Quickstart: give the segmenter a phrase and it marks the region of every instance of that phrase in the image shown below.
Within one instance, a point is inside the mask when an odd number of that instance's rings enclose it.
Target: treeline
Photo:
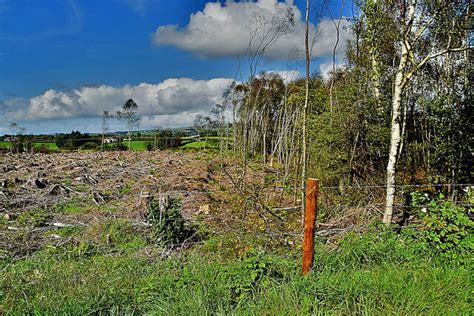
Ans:
[[[29,135],[25,134],[7,135],[0,137],[0,141],[4,142],[4,150],[8,150],[15,153],[30,152],[38,152],[47,153],[56,150],[68,151],[75,150],[92,150],[115,151],[128,150],[126,143],[128,139],[128,135],[113,133],[114,134],[101,135],[85,133],[78,131],[73,131],[70,133],[64,133],[53,135]],[[133,141],[143,143],[144,149],[149,150],[155,150],[176,149],[190,142],[194,142],[201,138],[210,143],[215,143],[213,147],[217,146],[218,139],[212,139],[212,137],[217,136],[217,130],[206,126],[200,131],[199,135],[197,130],[188,129],[188,133],[180,130],[170,130],[166,129],[153,131],[139,132],[131,132],[130,136]],[[196,136],[193,137],[189,136],[190,130]]]
[[[244,165],[249,157],[260,159],[263,164],[280,164],[284,167],[283,182],[301,177],[306,162],[308,175],[319,178],[329,185],[387,184],[387,207],[384,219],[385,223],[391,222],[396,185],[424,183],[437,184],[472,183],[473,132],[472,91],[473,68],[470,60],[473,22],[470,3],[457,1],[429,2],[415,1],[393,2],[366,0],[357,3],[357,13],[352,24],[353,37],[347,45],[344,67],[336,68],[335,64],[327,79],[315,72],[308,80],[302,79],[287,83],[274,72],[252,76],[247,82],[234,86],[223,100],[233,114],[234,151],[242,156]],[[308,92],[308,108],[304,108],[306,92]],[[296,180],[293,187],[299,187]]]

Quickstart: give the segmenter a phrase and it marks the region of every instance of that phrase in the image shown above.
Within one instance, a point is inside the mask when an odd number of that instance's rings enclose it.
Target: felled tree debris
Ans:
[[[6,193],[2,191],[0,191],[0,201],[6,201],[8,198]]]
[[[86,174],[80,179],[83,181],[83,182],[88,184],[93,185],[97,184],[99,181],[97,179],[90,175]]]
[[[35,179],[34,182],[36,186],[37,187],[41,189],[43,189],[47,187],[46,180],[42,179]]]
[[[47,187],[47,180],[45,179],[33,178],[35,179],[28,179],[25,184],[27,187],[31,187],[36,188],[43,189]]]
[[[100,205],[104,204],[109,200],[112,198],[109,196],[96,191],[93,191],[92,194],[92,198],[95,204],[99,206]]]
[[[61,184],[57,185],[55,185],[49,192],[50,195],[58,196],[62,195],[66,195],[75,191],[70,188]]]
[[[14,165],[4,165],[3,168],[2,168],[5,173],[8,173],[6,172],[17,170],[17,167]]]

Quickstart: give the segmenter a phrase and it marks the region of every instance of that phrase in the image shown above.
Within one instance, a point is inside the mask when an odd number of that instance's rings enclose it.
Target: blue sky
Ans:
[[[24,125],[29,133],[62,132],[76,129],[96,131],[101,110],[115,111],[130,95],[143,102],[143,128],[159,125],[178,126],[190,125],[196,113],[206,113],[236,74],[239,51],[247,41],[245,32],[249,32],[246,14],[273,9],[275,0],[259,0],[245,5],[224,3],[211,5],[202,0],[183,0],[177,1],[150,0],[0,0],[0,113],[3,117],[0,122],[0,134],[8,131],[8,123],[12,120]],[[293,36],[294,43],[288,40],[277,44],[258,68],[267,71],[301,70],[302,61],[295,57],[288,57],[289,46],[299,45],[300,41]],[[329,59],[330,42],[334,40],[333,23],[329,19],[321,30],[324,38],[316,41],[316,56],[312,69],[317,72]],[[280,6],[304,13],[304,1],[288,1]],[[329,6],[335,16],[339,15],[340,2],[332,1]],[[351,6],[347,3],[342,16],[351,16]],[[247,66],[242,65],[242,77],[248,76]],[[328,11],[324,9],[323,20],[329,18]],[[194,21],[189,20],[192,14],[196,15]],[[142,83],[149,86],[137,86]]]

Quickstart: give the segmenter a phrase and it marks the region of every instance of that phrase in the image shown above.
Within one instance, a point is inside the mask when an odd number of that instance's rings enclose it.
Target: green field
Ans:
[[[218,148],[217,141],[220,138],[216,137],[209,137],[204,140],[199,141],[194,138],[183,138],[183,145],[179,148],[186,149],[214,149]],[[153,143],[153,140],[131,140],[131,149],[135,151],[145,151],[147,143]],[[55,142],[35,142],[34,144],[35,148],[45,145],[48,149],[53,150],[59,150]],[[11,142],[0,141],[0,148],[11,148]],[[128,142],[126,140],[122,143],[126,146],[128,146]],[[91,151],[90,149],[86,151]]]
[[[36,142],[32,144],[34,144],[35,148],[37,148],[43,145],[45,145],[48,149],[53,150],[57,150],[58,148],[55,142]],[[11,148],[11,144],[10,142],[0,141],[0,148]]]
[[[215,145],[205,140],[206,141],[192,141],[185,144],[181,146],[181,148],[186,149],[202,149],[207,148],[207,149],[211,148],[215,148]]]
[[[183,145],[179,148],[186,149],[214,149],[218,147],[217,143],[218,137],[210,137],[206,140],[199,141],[194,138],[183,138]],[[135,151],[145,151],[147,143],[153,143],[153,140],[146,141],[142,140],[131,140],[131,149]],[[123,144],[128,147],[128,142],[124,140]]]
[[[146,150],[146,143],[147,145],[148,141],[135,140],[137,141],[132,140],[130,143],[131,147],[132,150],[137,151],[142,151]],[[123,144],[126,146],[128,146],[128,141],[124,141]]]
[[[55,142],[41,142],[37,143],[34,143],[35,148],[36,147],[39,147],[43,145],[44,145],[49,149],[53,150],[57,150],[58,148]]]
[[[11,143],[10,142],[0,141],[0,148],[9,148],[11,147]]]

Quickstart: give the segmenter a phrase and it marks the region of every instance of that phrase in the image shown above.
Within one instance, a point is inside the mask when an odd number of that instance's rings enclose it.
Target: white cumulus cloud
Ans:
[[[51,89],[38,96],[27,99],[18,98],[0,101],[0,115],[5,118],[0,124],[0,129],[10,121],[30,122],[52,120],[74,119],[100,117],[105,110],[115,113],[131,97],[138,105],[138,113],[143,116],[143,126],[153,125],[185,125],[191,123],[197,113],[208,113],[221,99],[224,92],[232,83],[233,79],[219,78],[208,80],[195,80],[187,78],[169,79],[157,84],[143,83],[134,86],[128,85],[117,87],[103,85],[92,87],[84,87],[69,91],[58,91]]]
[[[300,76],[300,72],[296,70],[271,70],[273,71],[268,71],[265,73],[275,74],[279,75],[283,80],[286,84],[292,81],[298,80]]]
[[[344,62],[339,59],[336,59],[336,61],[335,65],[333,65],[333,61],[328,61],[321,63],[319,67],[320,69],[320,73],[323,78],[323,79],[327,80],[331,78],[331,72],[332,74],[333,70],[337,70],[343,68],[344,66]]]
[[[298,59],[304,57],[304,37],[305,31],[304,18],[298,7],[290,0],[280,2],[274,0],[241,1],[240,2],[228,1],[223,4],[219,2],[210,2],[206,4],[203,10],[193,13],[190,17],[189,24],[180,29],[177,25],[167,25],[158,27],[153,36],[153,42],[157,45],[168,45],[192,52],[200,56],[209,57],[240,56],[248,50],[250,38],[253,34],[251,49],[255,51],[262,42],[266,43],[273,34],[278,33],[275,29],[275,25],[289,17],[292,22],[286,29],[285,34],[277,39],[266,51],[265,56],[271,59]],[[315,39],[312,53],[313,57],[327,56],[331,54],[336,40],[336,28],[333,20],[324,19],[316,26],[311,23],[309,27],[310,31],[310,37]],[[346,41],[352,35],[349,29],[350,21],[342,19],[340,25],[340,40],[337,53],[341,54],[344,50]]]

